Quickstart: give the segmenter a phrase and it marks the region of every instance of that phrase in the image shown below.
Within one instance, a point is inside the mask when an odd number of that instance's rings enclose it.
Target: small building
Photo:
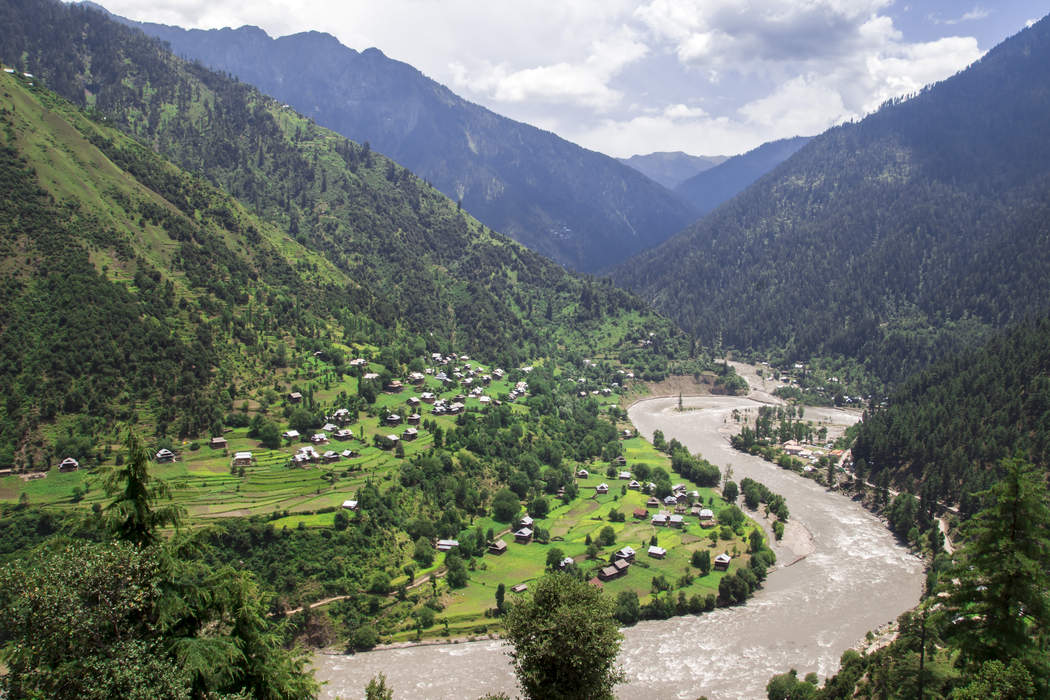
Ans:
[[[656,526],[662,527],[668,525],[668,520],[670,516],[667,513],[661,512],[660,513],[654,514],[651,519],[651,525]]]
[[[389,393],[400,393],[404,388],[403,383],[399,380],[392,380],[384,386],[384,392]]]
[[[521,583],[511,587],[510,591],[517,594],[524,593],[529,589],[526,583]]]
[[[436,401],[436,395],[431,392],[423,392],[420,396],[420,400],[425,403],[432,404]]]
[[[228,447],[228,443],[225,438],[220,436],[221,437],[212,437],[210,440],[209,445],[211,449],[225,449]]]
[[[402,421],[401,415],[397,414],[390,414],[386,417],[385,422],[386,424],[392,426],[400,425]]]
[[[609,486],[605,483],[600,483],[596,488],[596,494],[601,495],[608,494],[609,490]]]
[[[611,465],[617,467],[625,467],[627,463],[625,456],[620,455],[611,460]]]
[[[632,476],[631,472],[627,471],[620,471],[618,474],[618,479],[623,480],[631,480]]]
[[[646,503],[646,508],[660,508],[661,504],[660,500],[652,496]]]
[[[291,441],[300,439],[300,433],[296,430],[290,429],[282,433],[282,438]]]
[[[672,507],[678,503],[678,499],[673,495],[669,495],[663,499],[664,505]]]
[[[408,416],[406,420],[409,425],[419,425],[421,422],[421,416],[417,413],[413,413]]]
[[[634,549],[630,546],[626,546],[614,553],[614,559],[622,559],[630,562],[634,561],[636,553]]]
[[[563,570],[575,564],[575,560],[571,557],[565,557],[559,562],[558,567],[559,569]]]
[[[252,452],[248,451],[235,453],[232,462],[232,466],[237,467],[245,466],[243,467],[251,466],[253,459]]]
[[[701,524],[713,523],[715,519],[715,515],[712,509],[706,508],[701,508],[698,514]]]
[[[648,514],[646,510],[640,508],[633,511],[633,517],[636,519],[641,520],[645,518]]]
[[[439,551],[447,552],[459,547],[459,543],[458,540],[452,539],[439,539],[436,544],[436,549]]]
[[[727,553],[723,553],[716,556],[714,560],[714,570],[724,571],[728,569],[732,558]]]
[[[59,465],[59,469],[64,472],[69,471],[74,471],[79,469],[79,462],[75,458],[71,457],[66,457]]]
[[[344,449],[340,454],[341,458],[348,459],[355,458],[360,456],[358,452],[348,449]]]
[[[497,539],[488,545],[487,551],[491,554],[496,555],[503,555],[507,550],[507,543],[501,539]]]
[[[315,444],[324,444],[328,442],[328,439],[326,434],[322,432],[315,434],[311,436],[310,441]]]
[[[292,392],[287,395],[287,400],[291,403],[300,403],[303,398],[302,394],[299,392]]]
[[[351,430],[343,428],[338,430],[333,433],[333,438],[337,440],[344,441],[349,440],[353,438],[353,434]]]
[[[633,432],[630,430],[625,429],[621,431],[620,435],[621,439],[629,439],[633,437]]]
[[[578,478],[588,478],[589,476],[589,472],[585,469],[580,469],[576,472],[575,476]]]
[[[158,463],[170,463],[175,461],[175,454],[170,449],[162,448],[155,454],[155,461]]]
[[[624,574],[630,568],[631,562],[627,560],[623,559],[615,559],[612,564],[619,574]]]
[[[367,372],[362,375],[362,380],[370,381],[375,380],[379,378],[379,374],[374,372]]]
[[[340,460],[340,456],[337,452],[330,450],[324,452],[321,459],[323,463],[329,464],[337,462]]]
[[[406,441],[412,441],[418,438],[419,433],[417,429],[413,427],[409,427],[404,431],[402,435],[402,439]]]
[[[514,533],[515,542],[521,544],[527,544],[531,542],[533,538],[533,530],[527,527],[523,527]]]
[[[349,510],[355,513],[358,509],[359,505],[357,500],[347,500],[342,503],[341,508]]]
[[[666,549],[655,545],[651,545],[648,549],[648,556],[652,558],[664,559],[666,555]]]
[[[671,514],[668,519],[668,524],[672,527],[681,529],[684,525],[684,516],[679,514]]]
[[[641,490],[641,483],[636,480],[632,480],[627,485],[628,489],[635,490]]]
[[[598,578],[603,581],[607,581],[615,578],[620,575],[620,571],[616,567],[609,565],[611,566],[603,567],[598,573]]]

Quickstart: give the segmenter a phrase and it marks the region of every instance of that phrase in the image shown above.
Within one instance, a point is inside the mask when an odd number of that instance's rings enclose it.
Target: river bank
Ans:
[[[813,670],[823,677],[835,671],[842,652],[863,643],[867,632],[884,626],[918,602],[923,578],[922,563],[898,544],[877,518],[849,499],[754,456],[735,452],[728,443],[726,428],[733,408],[757,410],[760,401],[778,401],[766,393],[755,398],[707,396],[682,399],[690,411],[677,412],[678,397],[640,401],[629,409],[630,418],[646,438],[657,428],[724,469],[731,467],[735,481],[749,475],[788,499],[791,530],[775,548],[779,563],[757,595],[745,605],[701,615],[644,622],[625,630],[620,660],[628,680],[616,690],[620,698],[747,698],[762,697],[768,677],[794,667],[802,674]],[[316,656],[317,679],[328,682],[322,697],[358,697],[370,678],[382,671],[399,698],[472,698],[491,692],[516,693],[515,682],[502,640],[481,641],[384,650],[352,656]],[[841,428],[857,420],[856,414],[824,408],[821,415]]]

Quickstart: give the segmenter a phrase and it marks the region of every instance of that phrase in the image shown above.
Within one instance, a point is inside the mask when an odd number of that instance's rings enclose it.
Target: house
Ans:
[[[615,559],[622,559],[630,562],[634,561],[636,553],[634,549],[630,546],[626,546],[616,552],[613,555]]]
[[[418,436],[418,430],[412,427],[408,427],[404,432],[401,437],[406,441],[410,441],[415,440]]]
[[[581,469],[576,472],[575,476],[578,478],[588,478],[589,476],[589,472],[585,469]]]
[[[628,489],[635,490],[640,490],[641,486],[639,482],[635,480],[631,480],[628,484]]]
[[[349,366],[354,367],[362,367],[367,365],[368,361],[363,358],[355,358],[349,362]]]
[[[396,414],[390,414],[386,417],[385,422],[386,424],[392,426],[400,425],[402,421],[401,415]]]
[[[704,525],[713,524],[715,517],[713,510],[706,508],[701,508],[698,514],[701,524]]]
[[[516,594],[524,593],[528,588],[527,584],[521,583],[514,586],[510,589],[512,593],[518,593]]]
[[[565,557],[559,562],[558,567],[559,569],[563,570],[575,564],[575,560],[571,557]]]
[[[458,401],[451,404],[448,409],[449,413],[455,415],[463,412],[464,408],[464,404]]]
[[[668,522],[670,515],[664,512],[660,512],[653,515],[651,519],[651,524],[654,526],[666,526]]]
[[[671,507],[675,506],[678,502],[678,500],[674,495],[669,495],[663,499],[664,505]]]
[[[340,425],[346,425],[351,422],[351,418],[349,410],[346,408],[340,408],[334,412],[329,419]]]
[[[73,471],[79,469],[79,464],[77,460],[71,457],[67,457],[60,463],[59,467],[60,471]]]
[[[352,430],[343,428],[338,430],[333,433],[333,438],[337,440],[343,441],[347,440],[352,439],[353,435]]]
[[[601,569],[598,574],[598,578],[603,581],[607,581],[619,576],[620,572],[615,566],[608,566]]]
[[[299,392],[292,392],[287,395],[287,400],[291,403],[300,403],[302,400],[302,394]]]
[[[330,450],[323,453],[321,460],[324,463],[328,464],[337,462],[340,460],[340,456],[337,452]]]
[[[633,432],[630,430],[625,429],[621,431],[620,435],[621,439],[629,439],[633,437]]]
[[[615,559],[611,565],[617,570],[618,574],[624,574],[630,568],[631,562],[627,560],[623,559]]]
[[[596,488],[596,494],[601,495],[608,494],[609,486],[605,483],[600,483]]]
[[[298,440],[300,438],[300,434],[297,430],[291,429],[282,433],[282,438],[290,441],[294,440]]]
[[[724,571],[728,569],[731,561],[731,557],[727,553],[723,553],[716,556],[714,560],[714,569],[717,570]]]
[[[628,480],[632,478],[631,472],[627,471],[620,471],[618,474],[618,479],[623,480]]]
[[[674,514],[669,516],[668,522],[671,527],[680,528],[684,527],[684,516],[679,514]]]
[[[339,426],[329,422],[322,425],[322,431],[329,433],[333,432],[339,429]]]
[[[518,524],[520,528],[530,528],[533,526],[534,522],[533,518],[526,514],[520,518]]]
[[[640,520],[645,518],[648,512],[644,509],[639,508],[633,511],[633,517]]]
[[[209,445],[211,449],[226,449],[228,446],[227,440],[223,437],[214,437],[210,439]]]
[[[487,404],[491,403],[492,399],[488,396],[483,395],[478,398],[479,402],[483,404]]]
[[[342,458],[347,459],[355,458],[361,456],[355,450],[345,449],[340,454]]]
[[[450,539],[439,539],[436,544],[436,549],[439,551],[448,552],[455,548],[458,548],[459,544],[458,540]]]
[[[328,439],[326,434],[322,432],[312,435],[310,439],[312,443],[317,444],[324,444],[328,442]]]
[[[533,537],[533,531],[527,527],[523,527],[514,533],[515,542],[521,544],[527,544],[531,542]]]
[[[416,407],[420,405],[421,401],[419,397],[415,396],[411,396],[407,403],[411,406]]]
[[[389,393],[400,393],[404,388],[403,383],[399,380],[392,380],[384,386],[384,392]]]
[[[236,452],[232,461],[232,466],[236,467],[243,466],[251,466],[253,459],[253,455],[250,451]]]
[[[623,467],[627,465],[626,459],[623,455],[619,455],[612,460],[611,463],[612,466]]]
[[[408,378],[410,383],[415,384],[419,384],[423,383],[425,379],[425,375],[420,372],[411,372]]]
[[[385,436],[387,443],[388,447],[391,448],[395,447],[400,440],[399,436],[392,434],[390,434]]]
[[[504,554],[507,550],[507,545],[505,541],[497,539],[488,545],[488,552],[495,555],[500,555]]]
[[[652,496],[646,503],[646,508],[660,508],[661,504],[660,500]]]
[[[408,424],[413,425],[419,425],[421,421],[421,416],[417,413],[413,413],[408,416],[406,420]]]
[[[362,375],[362,380],[375,380],[379,378],[379,374],[374,372],[369,372]]]
[[[170,449],[162,448],[156,453],[155,457],[156,463],[170,463],[175,461],[175,454]]]
[[[359,506],[357,500],[347,500],[343,502],[341,507],[348,510],[356,512]]]
[[[664,559],[666,555],[666,551],[664,548],[657,546],[653,545],[648,547],[648,556],[652,558]]]
[[[436,395],[431,392],[423,392],[420,396],[421,401],[425,403],[432,404],[436,401]]]

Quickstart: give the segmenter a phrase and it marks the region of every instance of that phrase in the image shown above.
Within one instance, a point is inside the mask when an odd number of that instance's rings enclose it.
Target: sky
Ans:
[[[656,151],[682,151],[695,155],[733,155],[774,139],[818,133],[843,121],[860,118],[890,98],[908,94],[962,70],[995,45],[1050,12],[1050,0],[628,0],[297,0],[102,0],[109,11],[133,19],[201,29],[258,25],[273,37],[311,30],[327,32],[355,50],[377,47],[390,57],[407,62],[460,95],[499,113],[554,132],[578,144],[617,157]]]

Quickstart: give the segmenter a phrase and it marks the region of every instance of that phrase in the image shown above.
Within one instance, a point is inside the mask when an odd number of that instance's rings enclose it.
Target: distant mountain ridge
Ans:
[[[818,354],[858,358],[883,379],[900,379],[927,362],[985,338],[994,330],[1050,308],[1050,95],[1050,19],[1045,18],[995,47],[969,68],[907,100],[895,100],[862,121],[836,127],[815,138],[770,173],[681,234],[617,268],[613,278],[644,295],[703,341],[742,349],[779,350],[799,360]]]
[[[680,151],[674,152],[658,152],[642,155],[634,155],[628,158],[617,158],[620,162],[637,170],[667,188],[673,190],[683,182],[697,174],[708,170],[728,160],[730,156],[693,156]]]
[[[177,54],[234,75],[285,102],[322,125],[394,159],[458,202],[486,225],[563,264],[587,272],[602,270],[662,241],[694,221],[697,213],[674,193],[612,158],[580,147],[545,131],[501,116],[465,100],[404,62],[393,60],[374,48],[359,52],[341,45],[333,36],[313,31],[274,39],[256,27],[203,31],[120,20],[168,43]]]
[[[812,137],[796,136],[763,144],[743,154],[729,158],[684,180],[673,188],[682,198],[689,202],[703,215],[711,211],[743,190],[803,147]]]

